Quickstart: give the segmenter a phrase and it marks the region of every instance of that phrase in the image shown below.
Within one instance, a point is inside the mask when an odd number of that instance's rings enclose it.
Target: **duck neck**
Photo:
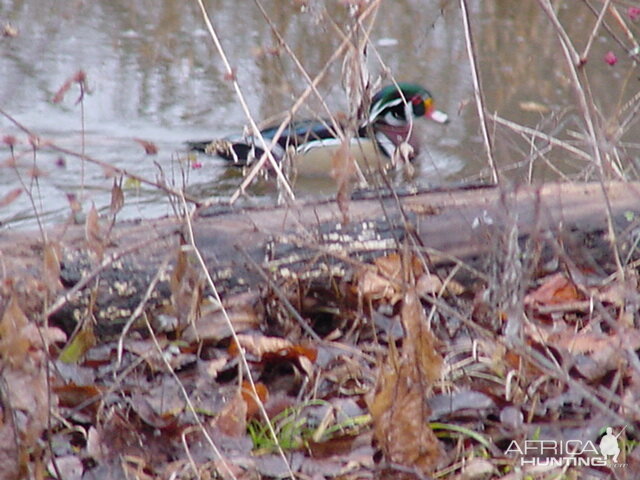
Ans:
[[[366,125],[360,129],[360,136],[374,136],[378,144],[387,156],[391,157],[397,147],[405,141],[409,143],[417,155],[418,151],[418,145],[413,134],[413,127],[408,123],[404,123],[400,125],[389,125],[388,123],[379,121],[372,124]]]

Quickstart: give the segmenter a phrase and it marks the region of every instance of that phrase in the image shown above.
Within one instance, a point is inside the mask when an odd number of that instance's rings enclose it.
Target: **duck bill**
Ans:
[[[449,118],[447,114],[439,110],[433,109],[433,110],[427,113],[426,117],[429,118],[434,121],[441,124],[445,124],[449,122]]]
[[[447,114],[434,108],[433,98],[429,98],[424,101],[424,108],[425,112],[424,116],[438,123],[444,124],[449,122],[449,118]]]

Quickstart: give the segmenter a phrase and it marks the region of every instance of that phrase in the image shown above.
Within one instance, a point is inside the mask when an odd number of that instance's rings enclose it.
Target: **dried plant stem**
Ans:
[[[119,369],[122,361],[124,346],[124,340],[133,323],[144,313],[144,310],[159,281],[165,275],[170,260],[170,256],[166,255],[164,260],[158,268],[154,276],[149,283],[143,296],[125,324],[122,330],[117,343],[116,365],[116,369]]]
[[[161,359],[167,370],[174,379],[180,390],[181,394],[184,399],[188,409],[192,415],[198,427],[216,456],[220,459],[222,465],[231,479],[238,480],[233,471],[217,446],[206,427],[201,420],[197,410],[191,401],[189,394],[180,379],[171,365],[157,338],[148,318],[145,314],[144,317],[145,323],[153,343]]]
[[[587,44],[581,57],[581,62],[586,62],[591,46],[604,19],[604,17],[609,7],[611,0],[606,0],[599,14],[595,24],[593,28],[589,38]]]
[[[329,59],[325,65],[315,77],[310,84],[299,97],[289,111],[277,130],[274,136],[273,145],[279,139],[285,129],[295,114],[304,103],[311,93],[317,90],[317,85],[326,74],[329,68],[344,52],[350,42],[350,38],[345,38]],[[268,158],[263,155],[246,176],[240,186],[230,198],[230,203],[234,203],[240,195],[254,179]],[[361,18],[366,18],[378,6],[379,0],[368,5],[361,15]]]
[[[34,213],[40,234],[42,238],[43,244],[47,242],[47,233],[42,223],[40,215],[40,209],[39,211],[32,191],[33,183],[33,178],[30,185],[28,187],[25,181],[17,166],[17,158],[13,145],[11,148],[11,159],[15,166],[14,169],[19,182],[23,191],[24,191],[28,198]],[[34,167],[35,169],[36,150],[36,146],[33,146],[33,157]],[[42,196],[39,195],[41,204],[40,208],[42,209]]]
[[[211,22],[207,11],[202,0],[196,0],[201,12],[209,33],[223,61],[227,74],[231,80],[238,99],[245,114],[249,122],[253,133],[258,139],[264,151],[264,153],[251,172],[256,171],[263,166],[267,159],[270,163],[271,167],[273,168],[285,191],[291,200],[296,199],[290,184],[272,153],[272,149],[275,145],[284,128],[279,129],[270,145],[268,145],[256,123],[253,117],[231,66],[217,34]],[[230,202],[233,203],[237,197],[235,193]],[[240,189],[244,191],[246,185]]]
[[[167,234],[163,233],[155,237],[149,237],[135,244],[130,246],[123,250],[106,255],[103,259],[100,264],[95,267],[89,272],[83,276],[81,280],[68,290],[51,305],[48,307],[43,316],[47,318],[54,314],[70,301],[94,279],[101,272],[110,266],[116,261],[138,250],[146,247],[160,238],[164,238]]]
[[[467,4],[466,0],[460,0],[465,36],[468,57],[470,66],[476,104],[485,148],[488,160],[492,173],[492,179],[494,183],[499,183],[500,179],[499,171],[495,160],[484,107],[484,97],[474,51],[474,45]]]
[[[577,68],[581,65],[581,61],[571,41],[551,5],[549,0],[537,0],[541,7],[550,19],[560,40],[565,57],[567,61],[572,86],[576,95],[580,112],[582,115],[586,125],[596,163],[600,171],[601,178],[604,179],[605,175],[605,164],[597,132],[590,107],[588,106],[593,103],[588,101],[586,93],[578,74]],[[622,179],[621,173],[615,168],[615,173]]]
[[[314,330],[310,327],[308,323],[296,310],[288,299],[285,294],[259,264],[247,253],[245,249],[238,245],[237,247],[238,251],[242,254],[255,271],[263,278],[270,288],[272,288],[275,293],[286,309],[296,320],[300,326],[314,341],[321,342],[322,340]]]
[[[107,162],[95,158],[58,145],[50,141],[38,141],[38,148],[43,149],[47,148],[53,151],[59,152],[102,167],[106,172],[124,176],[132,179],[146,185],[154,187],[172,196],[180,198],[184,196],[187,201],[199,206],[201,202],[196,198],[170,187],[165,182],[157,182],[149,180],[144,177],[128,171],[128,170],[115,166]],[[19,122],[4,110],[0,107],[0,114],[5,117],[31,138],[40,139],[34,132]]]
[[[223,317],[231,333],[232,339],[238,347],[240,360],[242,367],[245,372],[251,388],[251,392],[259,408],[261,414],[268,428],[270,434],[277,448],[279,454],[286,466],[289,477],[293,480],[296,478],[286,457],[271,421],[261,400],[257,391],[245,353],[233,324],[223,303],[215,283],[212,278],[202,255],[195,242],[195,238],[190,214],[186,213],[184,216],[188,243],[191,248],[204,275],[208,285],[216,301],[220,306]],[[188,212],[186,202],[183,198],[183,207],[185,212]]]
[[[596,128],[590,107],[593,103],[592,99],[588,99],[578,73],[578,68],[581,64],[579,58],[577,63],[575,59],[576,52],[574,47],[551,5],[549,0],[537,0],[541,7],[550,19],[555,28],[567,61],[571,82],[578,101],[579,109],[585,122],[593,153],[599,172],[599,179],[607,210],[607,222],[610,242],[613,250],[619,276],[621,280],[625,279],[625,274],[617,244],[617,236],[615,231],[609,198],[605,185],[608,170],[620,179],[625,179],[618,166],[610,162],[605,162],[605,156],[601,149],[601,145],[604,141],[602,132]]]
[[[492,115],[491,120],[498,124],[505,126],[523,135],[526,135],[538,138],[547,142],[551,145],[562,148],[569,152],[586,161],[590,161],[593,159],[590,155],[569,143],[536,129],[522,125],[516,123],[496,115]]]
[[[640,48],[636,39],[617,9],[614,3],[613,5],[609,5],[609,11],[625,34],[632,45],[631,50],[627,47],[622,39],[620,39],[616,31],[609,26],[606,21],[603,21],[604,28],[611,37],[622,49],[627,51],[629,54],[636,62],[640,61]],[[587,0],[583,0],[587,7],[598,17],[599,13],[595,7]]]
[[[329,119],[336,134],[340,139],[344,139],[344,133],[340,125],[331,111],[325,100],[323,95],[321,95],[313,81],[304,67],[294,52],[278,30],[265,9],[260,0],[254,0],[254,2],[267,22],[273,34],[277,40],[279,45],[281,45],[305,79],[327,114],[328,119]]]

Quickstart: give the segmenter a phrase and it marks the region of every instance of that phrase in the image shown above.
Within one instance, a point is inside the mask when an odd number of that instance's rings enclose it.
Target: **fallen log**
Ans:
[[[640,184],[617,182],[603,185],[567,183],[514,188],[482,187],[421,192],[401,195],[376,193],[369,198],[352,199],[348,206],[348,222],[336,201],[309,202],[291,206],[237,210],[228,207],[199,211],[193,218],[194,240],[223,299],[264,286],[265,274],[276,284],[286,280],[307,281],[350,275],[357,264],[406,247],[424,255],[432,268],[444,268],[462,262],[469,268],[459,269],[470,278],[486,272],[507,257],[508,238],[516,237],[523,256],[535,251],[540,265],[556,258],[555,269],[570,264],[600,276],[609,274],[637,257],[636,246],[640,211]],[[49,229],[46,245],[39,234],[3,231],[0,235],[4,282],[2,305],[15,293],[30,313],[44,312],[69,333],[82,319],[95,318],[100,335],[119,333],[138,305],[161,312],[173,299],[174,315],[188,315],[174,310],[194,309],[203,296],[212,294],[187,256],[185,222],[175,217],[119,223],[107,234],[87,233],[86,225]],[[47,245],[55,245],[59,271],[53,266]],[[563,257],[559,265],[557,258],[561,249]],[[156,288],[147,291],[152,280]]]

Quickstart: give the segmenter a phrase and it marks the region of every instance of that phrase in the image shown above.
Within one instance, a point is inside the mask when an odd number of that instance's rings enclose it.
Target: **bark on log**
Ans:
[[[338,205],[333,201],[313,202],[292,206],[236,210],[228,208],[199,212],[193,223],[195,240],[223,297],[255,288],[264,283],[255,263],[277,281],[290,277],[303,278],[332,274],[347,275],[355,260],[368,260],[413,241],[412,248],[426,252],[435,266],[451,265],[456,258],[485,272],[506,257],[509,237],[517,236],[524,253],[524,242],[532,240],[530,252],[542,248],[547,249],[549,259],[563,250],[565,264],[577,264],[584,271],[607,274],[616,268],[613,246],[627,259],[634,259],[640,213],[640,184],[618,182],[605,184],[548,184],[541,187],[526,186],[512,190],[490,187],[434,191],[396,197],[392,195],[350,201],[349,222],[345,224]],[[178,218],[117,223],[103,246],[106,267],[101,269],[91,252],[96,246],[87,240],[84,226],[50,229],[47,238],[59,242],[63,250],[60,275],[63,287],[60,295],[81,283],[86,284],[85,295],[77,295],[55,310],[56,319],[69,331],[76,321],[87,315],[87,304],[106,331],[118,330],[144,296],[147,287],[164,261],[175,267],[185,226]],[[39,280],[41,292],[50,287],[43,257],[43,244],[39,235],[5,231],[0,234],[0,248],[4,272],[3,305],[10,293],[19,293],[23,303],[42,301],[33,291]],[[160,279],[148,306],[162,305],[177,289],[168,274]],[[200,288],[200,280],[193,278],[184,285]],[[93,277],[87,282],[87,276],[92,270],[100,280],[97,287]]]

